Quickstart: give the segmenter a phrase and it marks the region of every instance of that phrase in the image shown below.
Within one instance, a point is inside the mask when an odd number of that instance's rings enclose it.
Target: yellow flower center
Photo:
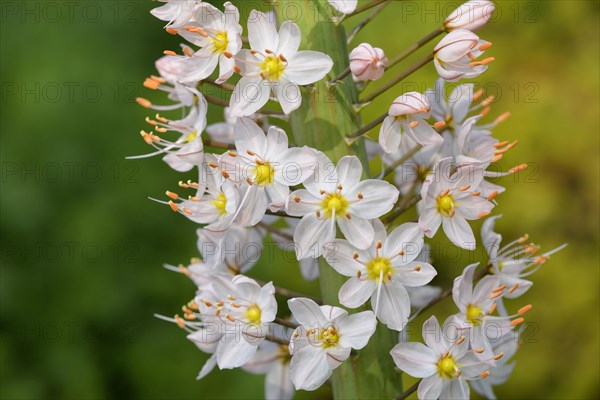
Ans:
[[[367,265],[367,271],[369,279],[379,281],[381,273],[383,277],[382,281],[386,283],[388,273],[393,272],[392,263],[388,258],[382,257],[376,257],[370,261]]]
[[[254,182],[261,186],[264,186],[270,184],[274,181],[274,177],[275,171],[272,165],[268,162],[264,164],[257,165],[253,172],[254,174]]]
[[[340,336],[336,328],[332,326],[320,331],[320,336],[319,338],[321,342],[323,347],[330,348],[328,347],[333,347],[339,342]]]
[[[187,136],[184,140],[184,141],[188,143],[196,139],[197,135],[197,131],[195,130]]]
[[[224,216],[226,213],[227,198],[223,192],[220,192],[217,196],[215,200],[212,201],[212,203],[219,212],[219,216]]]
[[[286,67],[286,64],[280,58],[273,55],[269,55],[271,56],[266,57],[260,66],[261,70],[261,74],[264,79],[271,81],[278,81],[281,77]]]
[[[257,305],[253,305],[247,309],[246,314],[245,312],[245,317],[250,323],[255,324],[259,322],[260,322],[261,316],[261,310]]]
[[[328,218],[332,216],[333,211],[335,208],[335,218],[343,217],[346,215],[349,205],[348,200],[342,195],[338,193],[328,193],[322,201],[321,206],[324,216]]]
[[[470,323],[474,326],[478,326],[481,323],[482,317],[484,313],[482,309],[481,308],[474,305],[468,305],[466,313],[466,317],[469,323]]]
[[[442,378],[447,379],[451,379],[456,375],[457,365],[454,359],[451,355],[445,355],[444,357],[440,358],[437,364],[438,373]]]
[[[223,31],[216,34],[214,38],[211,38],[214,53],[222,54],[227,50],[228,44],[228,39],[227,32]]]
[[[449,216],[452,212],[454,208],[455,205],[454,200],[452,196],[447,194],[448,195],[440,196],[437,200],[437,209],[439,213],[445,216]]]

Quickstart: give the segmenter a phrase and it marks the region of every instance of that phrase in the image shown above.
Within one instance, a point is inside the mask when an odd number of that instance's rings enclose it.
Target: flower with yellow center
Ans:
[[[261,315],[262,313],[260,308],[256,305],[252,305],[252,306],[248,308],[244,315],[245,318],[252,324],[257,324],[261,322]]]
[[[388,274],[393,273],[394,269],[392,263],[390,259],[385,257],[377,257],[368,262],[367,267],[368,278],[375,281],[379,281],[381,275],[384,283],[389,281]]]
[[[326,348],[335,347],[338,343],[340,339],[340,335],[338,331],[335,327],[331,326],[325,329],[321,330],[319,336],[319,340],[322,346]]]
[[[271,163],[267,162],[263,164],[257,164],[255,168],[251,172],[254,176],[253,182],[260,186],[264,186],[273,183],[275,174],[275,170]]]
[[[264,59],[260,66],[261,76],[265,79],[271,81],[279,81],[285,70],[287,65],[281,58],[273,55],[270,55]]]
[[[478,326],[482,322],[482,318],[485,313],[484,312],[481,308],[472,304],[467,305],[466,316],[467,321],[473,325],[474,326]]]
[[[328,193],[321,202],[321,206],[323,215],[327,218],[331,218],[335,211],[335,218],[341,218],[346,216],[347,211],[350,204],[348,200],[340,193]]]
[[[445,379],[451,379],[455,376],[458,369],[455,359],[451,355],[447,354],[438,360],[437,369],[440,376]]]
[[[212,202],[212,203],[218,211],[219,212],[219,216],[225,216],[227,212],[226,208],[227,204],[227,199],[226,195],[222,192],[220,192]]]
[[[438,212],[444,216],[452,216],[455,205],[455,204],[454,200],[452,196],[448,194],[438,197],[436,204],[436,205]]]
[[[212,43],[213,49],[214,52],[218,54],[222,54],[227,50],[229,42],[228,37],[228,35],[226,31],[221,31],[223,32],[218,32],[214,37],[210,39]]]

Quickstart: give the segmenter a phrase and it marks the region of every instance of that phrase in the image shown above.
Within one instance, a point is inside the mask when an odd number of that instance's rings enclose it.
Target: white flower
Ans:
[[[494,354],[503,355],[500,359],[496,361],[495,366],[489,368],[490,376],[485,379],[474,380],[470,382],[473,390],[490,400],[496,400],[493,387],[504,383],[508,380],[515,366],[516,362],[509,362],[518,349],[519,341],[518,334],[513,333],[509,333],[496,340],[492,346]]]
[[[350,58],[350,68],[353,75],[357,80],[363,81],[380,79],[383,75],[388,64],[388,60],[381,48],[373,48],[369,43],[362,43],[351,51],[349,58]]]
[[[197,245],[198,249],[203,258],[204,262],[214,270],[226,272],[233,274],[245,273],[259,260],[263,246],[263,237],[257,229],[251,228],[247,228],[237,225],[231,225],[228,230],[218,231],[213,231],[205,228],[196,230],[198,238]]]
[[[158,0],[167,4],[155,8],[150,11],[155,17],[163,21],[168,21],[166,26],[174,29],[182,27],[189,22],[192,17],[194,9],[201,0]]]
[[[184,30],[180,30],[179,34],[187,40],[201,48],[186,60],[185,68],[180,79],[184,82],[196,82],[204,79],[211,75],[219,64],[219,76],[215,82],[222,83],[231,77],[234,71],[234,57],[242,47],[241,34],[243,29],[239,23],[239,13],[237,8],[228,1],[224,5],[225,12],[222,12],[215,7],[207,3],[200,4],[194,13],[194,21],[187,24]]]
[[[312,176],[304,182],[305,189],[294,191],[289,197],[286,204],[286,211],[289,216],[303,216],[294,233],[294,240],[296,244],[296,253],[298,260],[309,257],[318,258],[322,252],[322,246],[335,238],[337,224],[345,238],[354,246],[360,249],[367,249],[374,240],[374,230],[369,220],[379,217],[390,211],[396,202],[399,195],[398,190],[386,181],[371,179],[361,181],[362,165],[356,156],[346,156],[340,159],[336,167],[322,152],[318,152],[318,168]]]
[[[531,309],[530,305],[521,308],[517,314],[509,316],[491,316],[496,308],[496,300],[504,294],[505,286],[499,286],[499,279],[495,276],[484,276],[475,286],[473,282],[474,274],[478,264],[473,264],[466,267],[461,275],[455,279],[452,291],[453,300],[460,311],[454,316],[469,328],[469,341],[472,349],[476,350],[480,358],[489,358],[493,356],[492,344],[494,340],[506,334],[515,326],[524,321],[523,315]]]
[[[343,14],[350,14],[355,11],[356,8],[358,3],[358,0],[328,0],[329,4],[337,11]]]
[[[301,38],[300,30],[296,24],[290,21],[284,21],[278,33],[275,24],[269,20],[269,15],[253,10],[250,15],[248,23],[248,33],[251,50],[241,50],[235,58],[236,64],[242,77],[236,86],[230,101],[231,113],[235,116],[247,116],[253,114],[266,104],[272,90],[281,105],[284,112],[289,114],[300,106],[302,98],[298,85],[305,85],[313,83],[323,78],[331,69],[333,62],[328,55],[314,51],[298,51]]]
[[[224,107],[224,122],[217,122],[207,126],[205,130],[213,140],[229,144],[235,144],[235,129],[237,117],[232,116],[229,107]],[[266,131],[269,126],[268,120],[265,116],[258,114],[254,114],[249,117]]]
[[[487,64],[495,59],[490,57],[480,61],[476,59],[486,51],[492,44],[482,40],[475,34],[470,31],[463,29],[458,29],[450,32],[442,39],[434,49],[434,64],[439,75],[447,81],[454,82],[464,78],[473,78],[478,76],[487,70]]]
[[[141,131],[140,133],[145,142],[155,148],[157,151],[144,155],[127,157],[129,159],[136,159],[149,157],[157,155],[164,155],[163,160],[173,169],[180,172],[186,172],[202,164],[204,157],[204,149],[201,134],[206,125],[207,104],[203,94],[192,88],[194,102],[188,114],[182,120],[171,120],[156,114],[156,119],[146,118],[146,122],[150,124],[157,133]],[[167,140],[157,135],[169,132],[175,132],[180,134],[179,138],[174,141]],[[158,110],[171,108],[171,106],[155,106],[148,102],[138,101],[144,106]],[[179,103],[176,108],[183,108],[186,103]]]
[[[459,399],[463,400],[469,398],[469,387],[466,381],[483,378],[490,374],[487,370],[489,363],[478,359],[472,351],[468,350],[468,343],[461,334],[460,324],[455,318],[451,317],[446,320],[441,330],[436,317],[432,316],[423,325],[422,334],[425,344],[414,342],[400,343],[393,348],[390,353],[397,367],[411,376],[422,379],[418,387],[418,398],[430,400],[439,399]]]
[[[493,267],[493,273],[499,279],[499,283],[509,288],[503,297],[510,299],[518,298],[530,289],[533,284],[530,280],[526,279],[537,271],[543,265],[548,261],[551,255],[563,249],[566,245],[566,243],[548,252],[538,255],[539,247],[528,241],[530,236],[525,235],[511,242],[500,248],[502,236],[494,231],[495,222],[501,215],[493,217],[487,218],[483,224],[481,229],[481,233],[483,244],[486,249],[489,256],[489,260]],[[501,315],[508,315],[501,298],[500,297],[497,302],[499,311]]]
[[[336,240],[326,245],[323,254],[328,263],[340,274],[351,277],[339,290],[339,300],[342,305],[351,308],[361,307],[370,297],[371,306],[379,320],[391,329],[401,331],[407,323],[410,312],[410,299],[405,286],[411,287],[427,285],[437,273],[429,263],[414,260],[419,255],[424,243],[423,234],[416,223],[406,223],[395,229],[388,237],[384,227],[380,220],[374,220],[375,240],[367,250],[357,250],[344,240]]]
[[[477,219],[489,214],[494,205],[486,199],[481,197],[476,190],[483,177],[483,171],[478,164],[460,165],[454,169],[452,158],[444,158],[435,165],[432,173],[423,184],[421,191],[422,200],[418,203],[419,215],[419,224],[428,237],[433,237],[441,224],[443,226],[444,232],[453,243],[462,248],[473,250],[476,244],[473,232],[467,221]]]
[[[219,168],[225,177],[246,186],[246,191],[238,209],[251,215],[248,220],[258,222],[264,214],[268,205],[272,210],[276,210],[284,206],[289,193],[289,187],[303,182],[313,173],[317,160],[314,150],[307,147],[299,148],[288,148],[288,138],[284,131],[274,126],[270,127],[267,136],[255,122],[248,118],[238,118],[236,125],[236,152],[231,151],[222,155],[219,161]]]
[[[457,29],[466,29],[472,31],[476,31],[485,25],[490,19],[495,9],[493,2],[486,0],[469,0],[453,11],[444,21],[444,26],[448,32]]]
[[[274,296],[275,290],[271,282],[262,287],[253,280],[242,275],[232,277],[224,274],[216,274],[211,281],[213,294],[209,299],[204,292],[196,296],[195,302],[198,308],[196,315],[208,328],[199,330],[187,336],[198,345],[213,347],[216,340],[216,362],[220,369],[229,369],[242,366],[252,358],[256,352],[258,346],[264,339],[268,331],[268,323],[274,321],[277,310],[277,304]]]
[[[300,325],[293,333],[289,348],[292,358],[290,365],[290,376],[296,390],[314,390],[321,386],[329,377],[334,369],[350,356],[351,349],[361,349],[366,346],[370,338],[375,331],[377,322],[374,315],[370,310],[351,315],[341,308],[324,305],[320,307],[313,301],[305,298],[295,298],[288,301],[288,305],[294,317]]]
[[[396,152],[399,148],[403,131],[414,141],[422,145],[437,144],[443,141],[442,137],[423,119],[430,118],[430,107],[429,102],[426,96],[417,92],[408,92],[396,98],[390,107],[388,115],[385,119],[380,130],[379,138],[379,142],[381,146],[386,153]]]
[[[265,385],[265,399],[270,400],[289,400],[293,398],[294,392],[294,387],[289,375],[290,357],[288,347],[265,341],[260,344],[257,352],[253,358],[241,368],[247,371],[256,374],[266,374]]]

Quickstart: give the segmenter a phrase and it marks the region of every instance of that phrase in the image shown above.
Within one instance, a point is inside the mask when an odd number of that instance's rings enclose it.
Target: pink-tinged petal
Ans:
[[[248,19],[248,37],[251,49],[263,52],[266,50],[270,50],[274,52],[278,46],[278,35],[274,15],[260,12],[256,10],[252,10]]]
[[[288,20],[289,21],[284,21],[280,28],[279,33],[279,41],[277,50],[275,54],[283,54],[287,59],[297,52],[300,44],[301,38],[301,33],[299,27],[294,23]]]
[[[361,349],[366,346],[369,340],[375,331],[377,323],[375,316],[372,311],[364,311],[349,316],[338,323],[341,334],[339,344],[343,347],[357,349]]]
[[[422,343],[412,342],[401,342],[394,347],[390,353],[397,367],[411,376],[418,378],[426,378],[435,374],[437,377],[437,370],[436,365],[438,358],[433,351]]]
[[[401,331],[407,323],[410,312],[410,299],[406,290],[403,285],[392,278],[392,282],[382,283],[378,302],[377,295],[377,288],[371,296],[371,301],[372,309],[377,311],[377,318],[389,328],[394,330]]]
[[[405,264],[413,260],[419,255],[423,248],[424,243],[423,232],[417,223],[404,223],[392,231],[386,241],[383,243],[382,252],[388,258],[395,258],[394,262]]]
[[[360,182],[346,193],[348,200],[352,201],[358,199],[356,202],[350,205],[349,210],[352,215],[367,219],[371,219],[378,218],[390,211],[398,200],[399,192],[397,188],[386,181],[374,179],[369,179]]]
[[[316,152],[312,149],[307,147],[299,148],[291,148],[281,152],[276,157],[277,161],[275,167],[275,180],[289,186],[293,186],[298,185],[307,180],[313,173],[316,167],[317,161]]]
[[[449,33],[435,46],[434,51],[436,58],[446,63],[455,62],[463,57],[479,42],[479,38],[476,34],[464,29],[458,29]]]
[[[401,140],[401,130],[402,124],[393,116],[389,116],[385,118],[380,129],[379,138],[378,140],[381,147],[386,153],[393,153],[397,152],[400,146]]]
[[[476,242],[471,228],[467,221],[462,217],[456,215],[453,217],[444,217],[442,221],[444,232],[449,239],[457,246],[469,250],[474,250],[476,246]]]
[[[330,71],[333,65],[332,59],[326,54],[319,52],[306,50],[308,51],[299,51],[288,59],[288,65],[284,72],[283,76],[292,82],[301,85],[307,85],[318,81],[324,78]]]
[[[414,91],[405,93],[395,99],[389,109],[389,115],[395,116],[419,114],[423,117],[427,117],[430,110],[430,105],[427,96]]]
[[[422,286],[428,284],[437,274],[437,272],[433,266],[427,263],[414,261],[407,264],[395,268],[396,272],[393,277],[394,280],[398,281],[403,285],[413,287]]]
[[[360,182],[363,170],[362,165],[359,159],[355,156],[344,156],[339,160],[337,165],[338,181],[342,186],[349,189],[354,187]]]
[[[443,389],[447,382],[436,373],[422,380],[418,388],[418,399],[439,399]],[[463,398],[459,400],[464,400]]]
[[[376,289],[376,285],[374,281],[370,280],[362,280],[354,276],[343,284],[339,291],[338,297],[341,304],[349,308],[356,308],[361,306],[366,303]]]
[[[296,253],[297,259],[312,258],[318,258],[322,253],[322,246],[335,238],[335,229],[332,228],[330,219],[319,219],[314,212],[303,217],[296,228],[294,235],[294,241],[296,244]]]
[[[270,85],[261,78],[256,78],[242,77],[235,87],[230,100],[230,106],[231,115],[236,117],[245,116],[250,116],[256,112],[268,102],[270,94]]]
[[[363,265],[354,259],[354,253],[356,250],[347,240],[336,239],[324,245],[323,252],[323,256],[329,265],[335,269],[339,273],[346,276],[357,276],[357,271],[365,269]],[[362,259],[367,258],[362,251],[359,254],[359,260],[362,252]]]
[[[373,243],[374,237],[374,231],[373,227],[368,220],[353,215],[351,218],[342,217],[337,219],[337,223],[342,233],[349,243],[358,249],[365,250]]]
[[[314,390],[320,387],[330,376],[332,371],[329,367],[326,353],[321,347],[306,346],[294,354],[290,363],[290,377],[296,390]]]
[[[290,81],[283,76],[278,82],[274,82],[272,86],[275,95],[282,108],[283,112],[288,115],[292,112],[300,107],[302,101],[302,97],[299,86],[297,84]]]

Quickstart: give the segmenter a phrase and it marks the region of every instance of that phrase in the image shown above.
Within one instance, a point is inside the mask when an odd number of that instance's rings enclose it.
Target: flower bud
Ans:
[[[355,11],[356,8],[358,3],[358,0],[328,0],[329,4],[337,11],[343,14],[350,14]]]
[[[420,114],[427,114],[423,117],[427,118],[430,111],[430,103],[425,95],[417,92],[408,92],[396,98],[390,107],[389,111],[389,115],[394,116]]]
[[[381,48],[373,48],[369,43],[362,43],[350,52],[350,68],[352,73],[357,80],[364,81],[380,79],[383,75],[388,63],[388,60]]]
[[[492,44],[482,40],[475,34],[469,30],[461,29],[457,29],[447,34],[438,44],[434,49],[434,64],[440,77],[447,81],[454,82],[464,78],[472,78],[478,76],[487,70],[487,64],[495,59],[491,57],[479,61],[476,59],[486,51]]]
[[[492,15],[495,9],[495,5],[491,1],[485,0],[470,0],[460,6],[451,13],[444,21],[444,26],[448,32],[458,29],[466,29],[472,31],[478,30],[488,22]]]

